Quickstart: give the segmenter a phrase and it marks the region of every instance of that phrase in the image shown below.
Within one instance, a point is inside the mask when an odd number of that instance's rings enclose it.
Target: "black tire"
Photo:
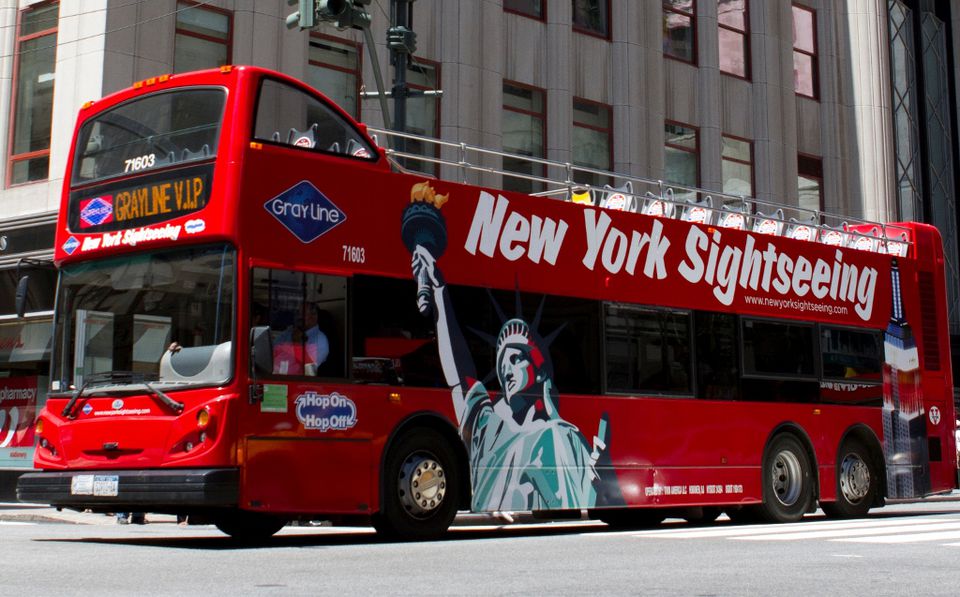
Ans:
[[[763,501],[759,510],[760,517],[769,522],[795,522],[800,520],[809,509],[812,503],[814,483],[811,464],[807,451],[795,436],[788,434],[782,434],[775,437],[765,452],[762,471],[763,487]]]
[[[459,500],[459,472],[457,456],[449,443],[440,433],[431,429],[418,429],[407,433],[397,441],[388,454],[382,474],[382,496],[381,509],[373,518],[374,527],[382,535],[392,538],[414,540],[425,540],[438,538],[444,534],[456,516]]]
[[[666,518],[666,514],[662,509],[638,508],[616,508],[612,509],[599,509],[590,511],[591,518],[598,519],[605,523],[611,528],[619,530],[645,529],[657,526]]]
[[[880,476],[870,452],[860,441],[850,440],[843,443],[838,454],[836,467],[837,501],[821,503],[821,507],[828,516],[834,518],[855,518],[865,516],[875,502],[879,488]]]
[[[213,522],[219,530],[238,541],[246,543],[258,543],[266,541],[286,525],[286,520],[275,516],[257,512],[236,510],[214,516]]]

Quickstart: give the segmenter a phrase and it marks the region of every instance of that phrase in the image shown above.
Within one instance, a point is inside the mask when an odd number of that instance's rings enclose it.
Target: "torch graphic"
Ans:
[[[420,245],[436,259],[441,257],[447,247],[447,233],[445,221],[440,211],[441,206],[448,200],[449,195],[438,195],[428,182],[414,184],[411,190],[411,202],[404,210],[402,216],[401,237],[408,250],[412,253]],[[421,271],[418,276],[417,302],[419,311],[424,315],[429,314],[432,302],[429,279],[426,271]]]

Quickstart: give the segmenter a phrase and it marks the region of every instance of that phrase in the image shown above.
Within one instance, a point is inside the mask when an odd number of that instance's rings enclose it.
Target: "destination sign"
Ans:
[[[164,172],[110,184],[97,186],[71,192],[68,223],[71,232],[90,233],[128,229],[166,221],[198,211],[205,207],[210,196],[213,170],[212,165],[207,164]]]

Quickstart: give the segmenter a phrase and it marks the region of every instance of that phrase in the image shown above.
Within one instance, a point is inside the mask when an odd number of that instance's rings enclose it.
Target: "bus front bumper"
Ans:
[[[221,468],[217,469],[183,469],[68,471],[47,471],[23,474],[17,481],[17,499],[22,502],[46,504],[73,509],[90,509],[94,511],[180,511],[194,509],[236,507],[239,497],[239,468]]]

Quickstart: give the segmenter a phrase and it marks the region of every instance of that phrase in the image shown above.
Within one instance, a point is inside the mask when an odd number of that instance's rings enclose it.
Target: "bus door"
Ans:
[[[249,308],[251,345],[250,392],[241,422],[244,455],[242,500],[245,506],[285,512],[357,512],[369,507],[370,436],[358,424],[358,398],[347,383],[347,281],[346,277],[261,267],[252,268],[252,290]]]

